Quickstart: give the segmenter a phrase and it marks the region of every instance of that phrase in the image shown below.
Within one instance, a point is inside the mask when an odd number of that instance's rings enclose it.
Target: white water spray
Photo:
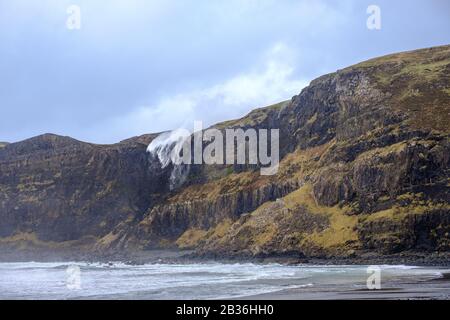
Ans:
[[[160,163],[162,168],[166,168],[169,164],[173,163],[173,168],[170,175],[169,184],[170,190],[173,190],[182,185],[186,180],[190,170],[190,166],[187,164],[180,164],[180,153],[186,140],[190,138],[191,133],[187,130],[183,129],[178,129],[170,132],[166,132],[161,134],[151,142],[147,148],[147,150],[153,157],[157,157]]]

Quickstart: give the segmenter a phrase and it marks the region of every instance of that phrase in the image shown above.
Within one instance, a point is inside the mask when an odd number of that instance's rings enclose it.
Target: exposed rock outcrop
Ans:
[[[101,236],[107,233],[116,225],[129,217],[136,217],[152,203],[151,193],[159,192],[158,177],[150,169],[146,152],[146,144],[132,140],[114,145],[104,146],[85,143],[66,137],[46,134],[22,142],[9,144],[0,151],[0,237],[12,236],[18,233],[35,233],[39,239],[47,241],[64,241],[77,239],[87,236]],[[163,189],[165,184],[161,183]]]
[[[114,145],[95,145],[53,135],[45,135],[0,147],[0,244],[12,239],[20,239],[19,234],[33,234],[40,241],[64,242],[92,237],[90,249],[97,253],[126,251],[173,247],[196,249],[199,254],[213,256],[255,256],[292,255],[312,257],[353,256],[364,250],[375,251],[382,255],[410,250],[449,251],[450,202],[449,187],[450,155],[450,45],[377,58],[318,78],[291,100],[253,111],[244,118],[217,124],[214,128],[279,128],[281,164],[277,175],[261,177],[257,166],[191,166],[186,180],[175,189],[170,187],[171,164],[165,168],[145,150],[156,134],[133,138]]]

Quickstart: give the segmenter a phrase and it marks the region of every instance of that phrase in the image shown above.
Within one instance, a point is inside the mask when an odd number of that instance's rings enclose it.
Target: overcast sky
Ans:
[[[39,0],[0,0],[0,141],[14,142],[36,135],[49,132],[98,143],[111,143],[136,135],[184,127],[191,128],[193,120],[203,120],[206,125],[242,116],[254,108],[289,99],[316,77],[372,57],[389,53],[450,43],[450,1],[442,0],[393,1],[363,0],[326,1],[240,0],[107,0]],[[367,7],[373,3],[381,8],[381,30],[369,30],[366,25]],[[70,4],[78,5],[81,11],[81,28],[70,30],[66,24],[69,15],[66,11]]]

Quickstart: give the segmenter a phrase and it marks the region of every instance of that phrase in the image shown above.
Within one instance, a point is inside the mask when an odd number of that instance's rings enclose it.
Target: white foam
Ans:
[[[180,153],[183,148],[184,143],[190,138],[191,133],[185,129],[178,129],[170,132],[166,132],[161,134],[151,142],[147,148],[147,150],[152,156],[156,156],[161,164],[162,168],[168,167],[167,166],[172,163],[174,165],[169,179],[169,186],[171,190],[175,189],[180,186],[185,182],[190,171],[190,165],[181,164]]]
[[[185,141],[190,135],[189,131],[182,129],[179,129],[168,132],[162,133],[149,144],[147,148],[147,152],[157,156],[163,168],[167,167],[171,162],[174,163],[175,161],[175,157],[179,156],[179,154]]]

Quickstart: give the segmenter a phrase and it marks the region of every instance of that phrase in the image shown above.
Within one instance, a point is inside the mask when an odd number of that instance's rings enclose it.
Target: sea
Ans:
[[[120,262],[100,263],[78,262],[16,262],[12,263],[0,263],[0,299],[140,299],[190,299],[271,299],[275,298],[292,299],[326,299],[363,298],[376,291],[377,295],[368,297],[403,298],[449,298],[450,283],[443,280],[450,270],[438,267],[424,267],[397,265],[368,266],[336,265],[297,265],[238,263],[213,263],[167,264],[157,263],[138,265],[131,265]]]

